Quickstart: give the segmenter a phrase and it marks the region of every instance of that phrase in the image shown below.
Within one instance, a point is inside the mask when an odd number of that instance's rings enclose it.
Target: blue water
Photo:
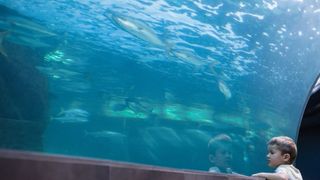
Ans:
[[[185,169],[208,170],[210,165],[208,158],[207,144],[210,138],[223,133],[229,135],[233,141],[233,160],[230,166],[237,172],[248,175],[260,171],[270,171],[265,160],[266,143],[269,138],[278,135],[285,135],[295,138],[305,102],[311,87],[319,71],[319,64],[317,60],[320,31],[319,15],[320,5],[318,1],[289,0],[281,1],[272,0],[240,1],[214,1],[198,0],[194,1],[138,0],[105,1],[85,0],[75,1],[53,0],[44,1],[36,0],[0,0],[1,8],[0,29],[8,34],[2,36],[2,46],[6,55],[2,57],[9,65],[0,64],[0,67],[11,73],[4,73],[11,81],[6,81],[20,96],[14,98],[13,102],[20,102],[19,107],[32,109],[27,112],[2,114],[2,123],[9,124],[2,128],[14,135],[2,144],[3,148],[34,150],[48,153],[72,155],[107,159]],[[15,134],[17,127],[24,130],[23,134],[31,134],[32,140],[21,140],[21,134]],[[10,64],[15,64],[16,72],[21,72],[18,77],[24,81],[14,78],[16,73],[10,70]],[[39,131],[28,131],[35,128]]]

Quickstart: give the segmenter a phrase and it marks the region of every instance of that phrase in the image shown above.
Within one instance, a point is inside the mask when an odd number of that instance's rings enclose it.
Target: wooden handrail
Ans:
[[[245,176],[231,175],[214,173],[210,173],[202,171],[184,170],[137,164],[105,160],[54,155],[32,152],[9,150],[0,150],[0,179],[9,180],[22,180],[20,179],[31,180],[262,180],[262,178],[258,178]]]

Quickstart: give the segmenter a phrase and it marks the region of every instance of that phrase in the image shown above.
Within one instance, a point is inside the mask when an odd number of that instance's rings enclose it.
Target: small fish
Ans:
[[[66,116],[71,116],[71,117],[75,116],[88,117],[89,115],[90,114],[86,111],[81,109],[75,108],[71,109],[69,109],[62,112],[60,112]]]
[[[222,81],[220,80],[218,83],[218,85],[220,92],[224,95],[227,100],[231,98],[232,96],[231,92],[227,85]]]
[[[81,109],[73,108],[75,109],[70,109],[63,111],[60,112],[57,117],[50,118],[53,120],[58,121],[64,123],[75,123],[88,122],[89,113],[86,111]]]
[[[6,20],[12,25],[12,28],[17,30],[17,28],[20,28],[31,32],[40,36],[56,36],[58,35],[54,33],[47,30],[47,28],[30,20],[23,18],[15,16],[10,16],[9,18],[8,16]]]
[[[51,120],[58,121],[62,123],[81,123],[90,121],[87,119],[89,118],[79,117],[55,117],[51,118]]]
[[[114,23],[122,29],[133,35],[138,38],[148,42],[159,47],[166,48],[166,43],[161,40],[153,30],[145,24],[140,21],[134,20],[128,17],[119,16],[113,15],[111,15],[109,16]]]
[[[91,136],[97,138],[109,138],[120,137],[124,137],[126,136],[122,134],[117,132],[104,130],[102,131],[89,132],[85,131],[85,135],[87,136]]]
[[[50,77],[57,79],[62,79],[66,80],[79,77],[81,76],[81,73],[76,72],[65,69],[60,68],[56,69],[51,67],[40,66],[36,66],[36,70],[37,69],[42,73]],[[73,82],[79,84],[81,83],[79,82]]]
[[[171,55],[176,57],[185,63],[193,65],[195,67],[200,67],[204,65],[205,65],[205,63],[201,58],[196,56],[196,55],[191,52],[183,50],[177,50],[173,51],[174,50],[170,51],[170,55]]]

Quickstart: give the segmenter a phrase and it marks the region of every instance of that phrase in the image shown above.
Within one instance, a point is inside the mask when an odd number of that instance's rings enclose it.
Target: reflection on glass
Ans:
[[[272,136],[283,135],[295,137],[304,105],[319,68],[319,50],[320,25],[318,19],[319,9],[317,1],[255,1],[245,2],[223,1],[143,1],[139,0],[115,2],[93,2],[89,0],[78,2],[49,1],[44,4],[35,0],[12,2],[0,1],[0,126],[1,148],[26,150],[115,160],[186,169],[193,169],[207,171],[215,162],[220,167],[217,156],[208,159],[208,142],[222,134],[232,140],[232,160],[225,165],[223,172],[234,172],[249,175],[255,172],[270,171],[262,159],[265,159],[265,144]],[[229,152],[230,146],[219,153]]]

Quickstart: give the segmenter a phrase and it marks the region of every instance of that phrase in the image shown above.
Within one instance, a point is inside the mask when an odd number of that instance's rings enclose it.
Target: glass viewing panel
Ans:
[[[319,53],[320,41],[320,1],[286,0],[223,1],[201,0],[126,0],[118,1],[96,0],[67,1],[55,0],[0,0],[0,147],[6,149],[28,150],[46,153],[81,156],[178,168],[208,171],[210,167],[216,166],[225,167],[225,172],[232,171],[247,175],[260,171],[270,171],[265,160],[267,140],[273,136],[286,135],[295,138],[306,101],[320,69]],[[219,162],[215,151],[207,147],[210,140],[210,147],[220,149],[225,156],[225,162]]]

